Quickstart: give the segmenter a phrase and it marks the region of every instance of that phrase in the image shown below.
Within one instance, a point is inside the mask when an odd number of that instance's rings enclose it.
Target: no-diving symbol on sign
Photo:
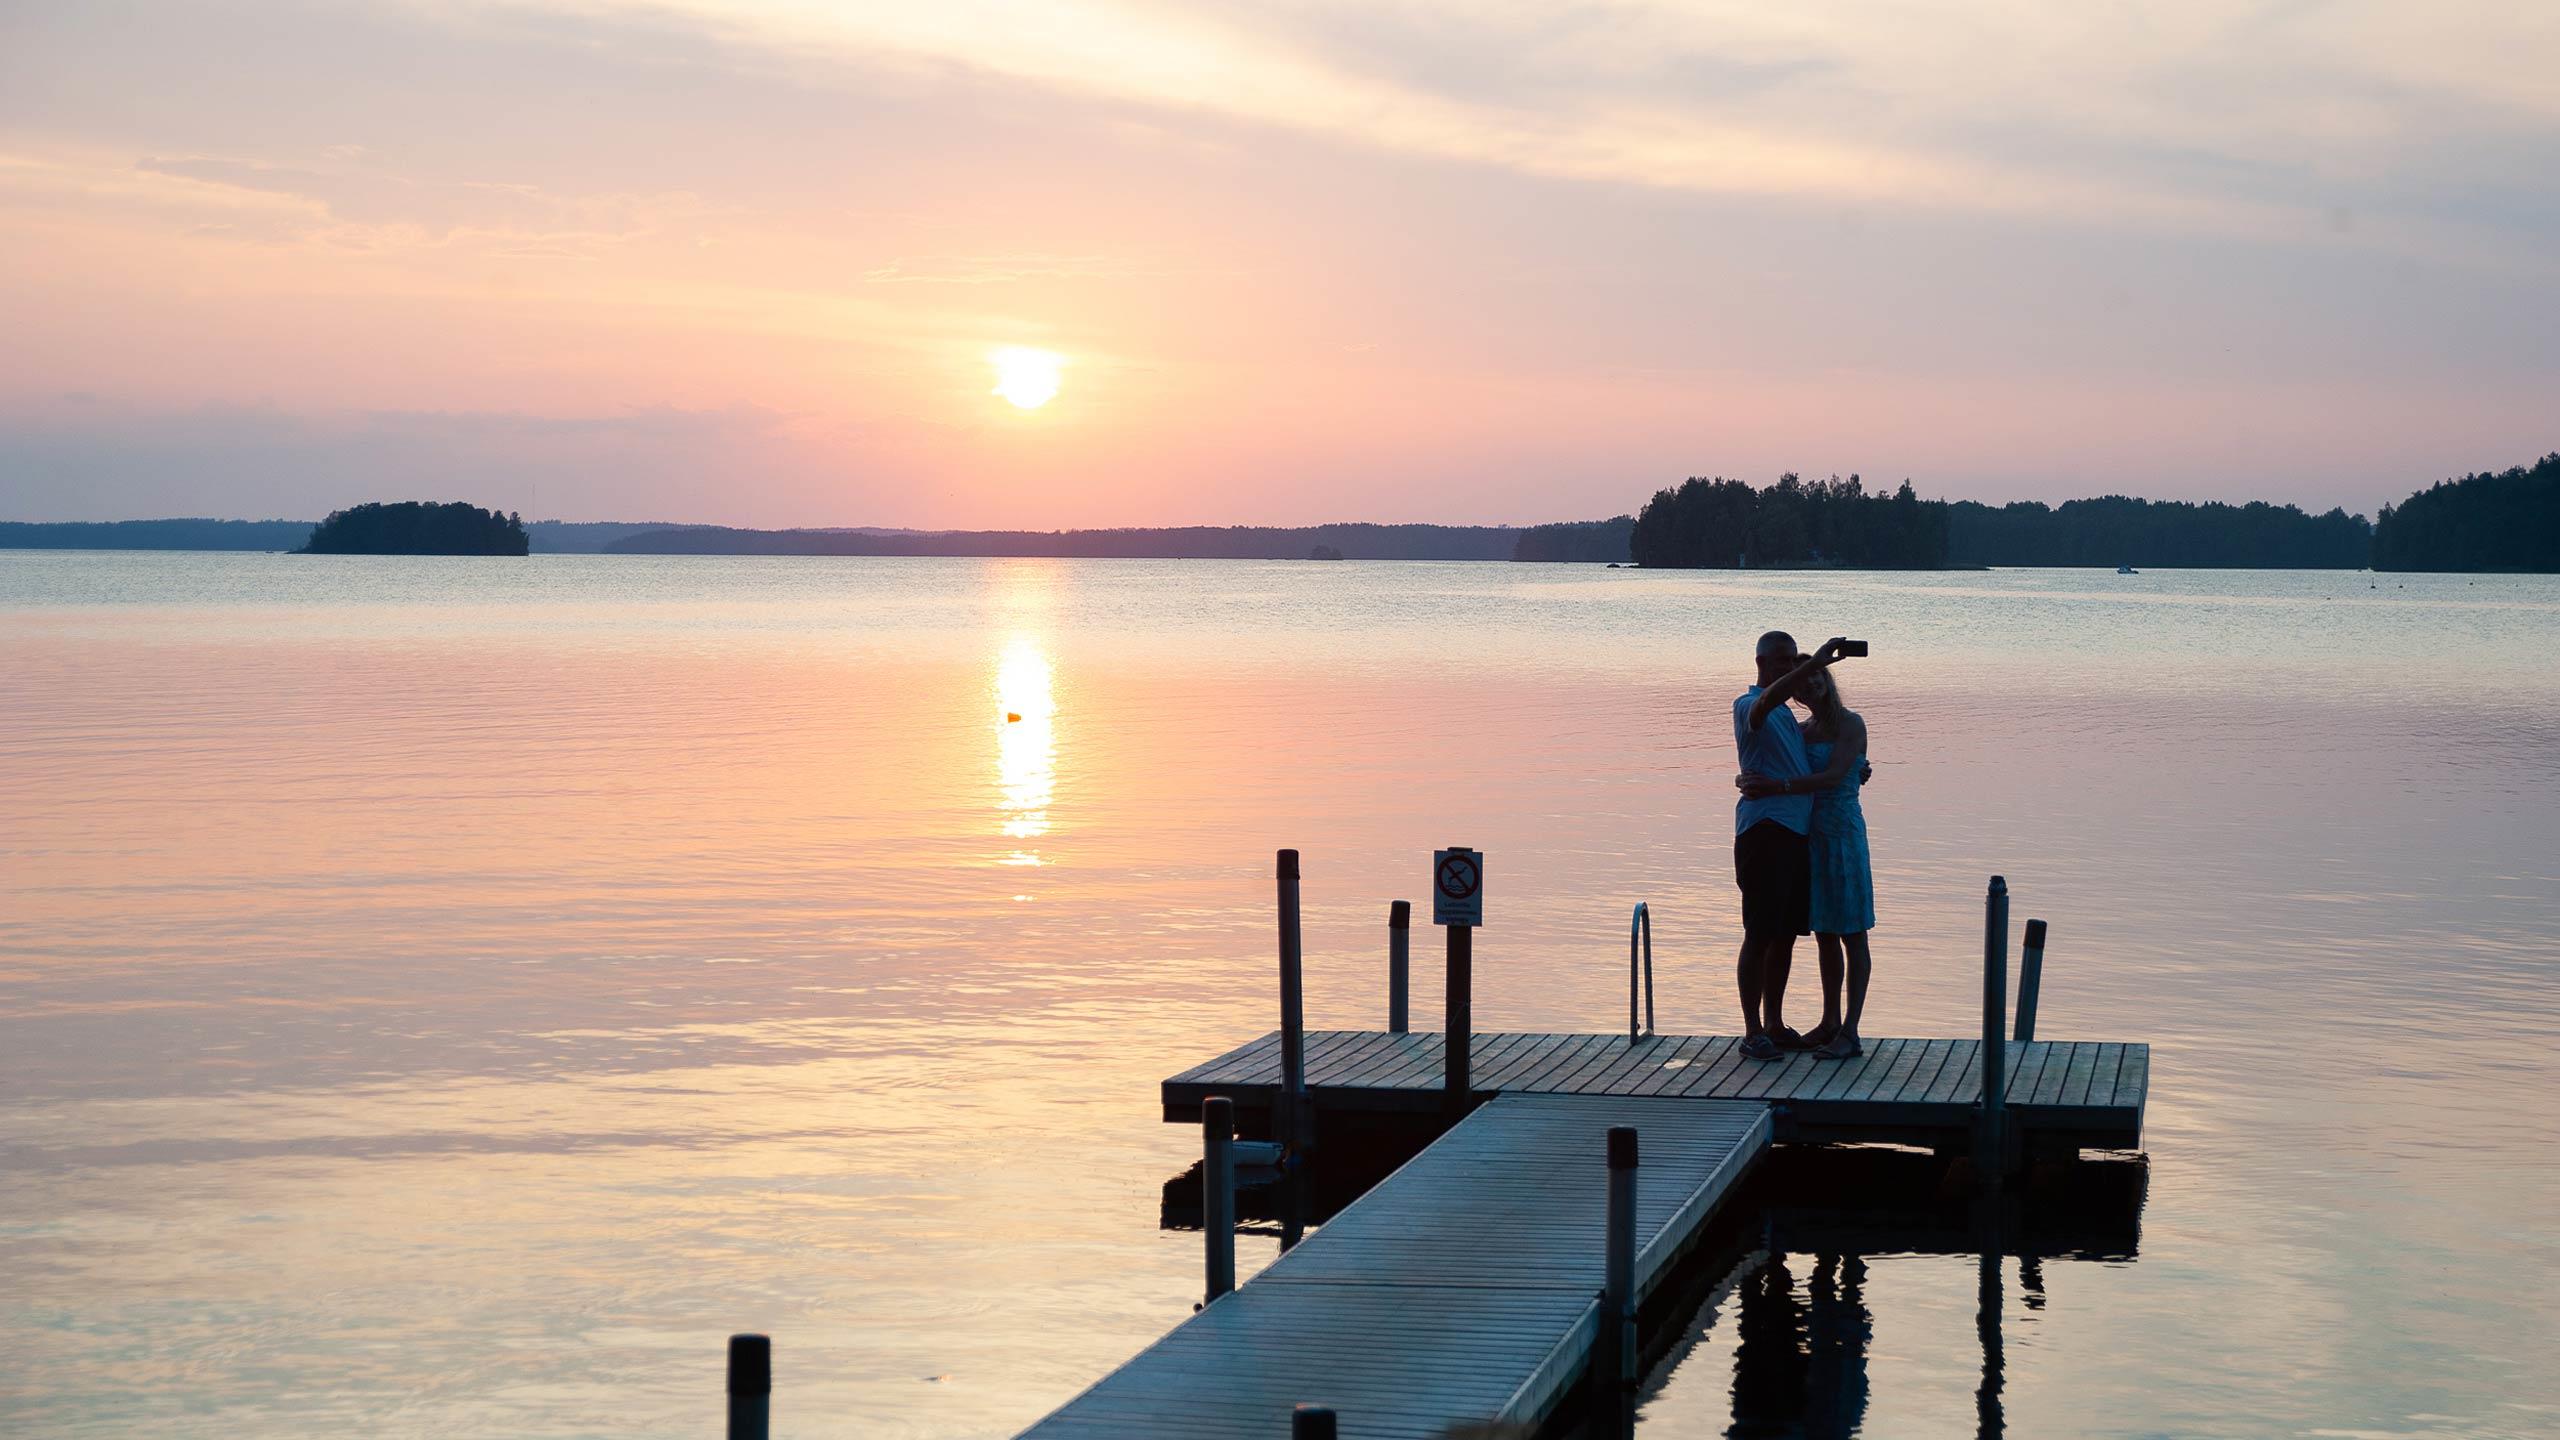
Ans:
[[[1482,854],[1470,849],[1455,848],[1435,851],[1433,877],[1434,923],[1439,925],[1476,927],[1482,925]]]

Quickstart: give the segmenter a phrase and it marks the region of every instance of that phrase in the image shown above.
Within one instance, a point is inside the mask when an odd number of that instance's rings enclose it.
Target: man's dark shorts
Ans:
[[[1809,934],[1810,864],[1807,837],[1774,820],[1761,820],[1737,837],[1734,846],[1736,877],[1742,893],[1743,924],[1747,934]]]

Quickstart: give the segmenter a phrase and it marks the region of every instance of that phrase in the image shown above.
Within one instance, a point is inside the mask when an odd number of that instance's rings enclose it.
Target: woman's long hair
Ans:
[[[1827,668],[1821,673],[1822,685],[1804,697],[1811,716],[1810,731],[1821,739],[1837,735],[1840,717],[1845,713],[1845,706],[1835,675]]]

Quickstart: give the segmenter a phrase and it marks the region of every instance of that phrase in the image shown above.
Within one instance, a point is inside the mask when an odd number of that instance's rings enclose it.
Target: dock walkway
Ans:
[[[1858,1059],[1825,1062],[1800,1053],[1774,1063],[1747,1059],[1733,1036],[1592,1034],[1493,1032],[1474,1035],[1468,1072],[1474,1095],[1587,1095],[1748,1101],[1772,1109],[1778,1139],[1936,1142],[1969,1135],[1982,1093],[1980,1039],[1871,1039]],[[2148,1045],[2037,1040],[2006,1042],[2004,1095],[2013,1127],[2025,1136],[2088,1149],[2130,1148],[2139,1145],[2150,1063]],[[1304,1050],[1309,1099],[1317,1113],[1431,1111],[1443,1105],[1444,1037],[1438,1033],[1331,1030],[1306,1032]],[[1162,1101],[1167,1121],[1196,1120],[1203,1097],[1225,1094],[1237,1104],[1240,1126],[1266,1127],[1280,1084],[1280,1035],[1276,1031],[1163,1081]]]
[[[1291,1409],[1303,1401],[1337,1408],[1343,1436],[1430,1438],[1463,1421],[1544,1419],[1586,1366],[1600,1333],[1606,1185],[1605,1132],[1613,1125],[1637,1127],[1636,1286],[1640,1297],[1667,1275],[1713,1211],[1773,1140],[1769,1104],[1622,1095],[1508,1094],[1486,1103],[1249,1282],[1213,1303],[1024,1434],[1028,1438],[1127,1436],[1149,1440],[1289,1434]]]

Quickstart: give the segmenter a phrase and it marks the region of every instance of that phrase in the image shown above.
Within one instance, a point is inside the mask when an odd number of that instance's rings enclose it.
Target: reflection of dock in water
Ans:
[[[1489,1424],[1532,1431],[1585,1404],[1597,1434],[1629,1427],[1645,1358],[1676,1351],[1698,1308],[1734,1294],[1750,1368],[1736,1362],[1735,1433],[1756,1433],[1763,1417],[1799,1433],[1847,1434],[1865,1408],[1864,1254],[1932,1251],[1980,1256],[1981,1427],[2001,1429],[1999,1308],[2005,1256],[2021,1255],[2034,1290],[2049,1256],[2130,1257],[2146,1168],[2139,1162],[2081,1163],[2080,1151],[2138,1146],[2150,1070],[2147,1045],[2031,1038],[2044,926],[2031,922],[2015,1039],[2007,1033],[2007,889],[1994,878],[1986,923],[1985,1034],[1979,1039],[1885,1039],[1850,1060],[1751,1060],[1732,1036],[1658,1035],[1637,1020],[1637,946],[1632,938],[1628,1034],[1473,1033],[1470,926],[1451,925],[1447,1014],[1464,1042],[1402,1030],[1408,957],[1397,909],[1388,1031],[1305,1031],[1301,1022],[1295,852],[1281,854],[1283,1028],[1166,1079],[1159,1098],[1166,1121],[1202,1121],[1208,1159],[1167,1187],[1165,1223],[1204,1225],[1210,1293],[1193,1317],[1024,1433],[1028,1436],[1442,1436]],[[1283,1256],[1242,1287],[1233,1287],[1233,1238],[1238,1210],[1281,1224]],[[1272,1185],[1237,1194],[1232,1136],[1268,1137],[1257,1158],[1287,1157]],[[1813,1252],[1813,1286],[1800,1304],[1786,1255]]]

